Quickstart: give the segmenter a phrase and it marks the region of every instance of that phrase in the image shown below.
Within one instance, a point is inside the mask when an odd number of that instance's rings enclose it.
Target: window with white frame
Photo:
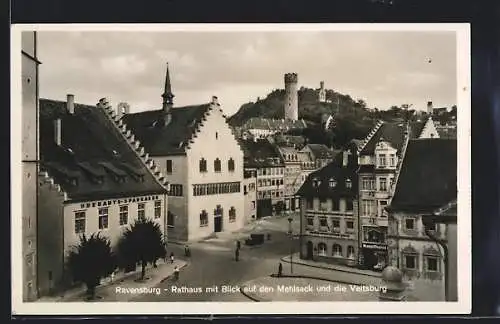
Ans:
[[[307,228],[309,228],[310,229],[314,227],[314,217],[307,217],[306,219],[307,223],[306,224]]]
[[[108,207],[103,207],[105,208],[99,208],[98,211],[98,223],[99,229],[107,229],[108,227],[108,215],[109,211]]]
[[[385,154],[381,154],[380,156],[379,154],[378,163],[379,167],[385,167],[386,165],[386,156]]]
[[[416,230],[415,218],[406,218],[404,222],[405,228],[406,230],[410,230],[411,231]]]
[[[395,154],[390,154],[390,165],[391,167],[395,167],[396,165],[396,159]]]
[[[319,221],[320,228],[324,228],[328,227],[327,218],[325,217],[321,217],[320,216]]]
[[[145,210],[145,203],[138,203],[138,209],[137,211],[138,219],[144,219],[146,217]]]
[[[439,258],[434,256],[426,256],[426,265],[427,269],[426,270],[430,272],[438,272],[439,270]]]
[[[86,227],[86,212],[84,211],[76,211],[75,214],[74,218],[75,220],[75,225],[74,229],[76,234],[80,234],[85,233]]]
[[[355,258],[355,248],[352,246],[348,246],[347,251],[347,255],[348,259],[354,260]]]
[[[161,209],[162,211],[161,204],[161,200],[156,200],[154,203],[154,217],[156,218],[160,218],[161,216]]]
[[[384,177],[379,179],[379,190],[382,191],[387,191],[387,179]]]
[[[121,205],[123,206],[119,206],[119,222],[120,226],[127,225],[128,223],[128,205]]]
[[[416,270],[417,268],[417,256],[415,255],[409,255],[409,254],[403,256],[404,264],[404,268],[412,270]]]
[[[318,255],[321,256],[326,256],[327,254],[327,246],[326,244],[321,242],[321,243],[318,244]]]
[[[333,244],[332,253],[333,256],[336,257],[342,257],[342,246],[338,244]]]

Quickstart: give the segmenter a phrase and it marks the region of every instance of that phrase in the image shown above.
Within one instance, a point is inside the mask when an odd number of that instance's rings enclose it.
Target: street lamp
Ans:
[[[288,216],[289,228],[288,234],[290,235],[290,271],[292,275],[293,273],[293,239],[292,222],[293,218],[290,216],[289,218]]]

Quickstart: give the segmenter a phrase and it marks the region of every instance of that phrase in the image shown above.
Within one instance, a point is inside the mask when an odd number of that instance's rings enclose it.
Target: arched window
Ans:
[[[207,161],[203,158],[201,158],[199,162],[199,171],[202,172],[207,172]]]
[[[214,171],[217,172],[221,172],[221,160],[218,158],[216,158],[214,162]]]
[[[327,245],[324,243],[319,243],[318,246],[318,255],[322,256],[326,256],[327,254]]]
[[[235,170],[235,163],[233,159],[231,157],[228,161],[228,170],[232,172]]]
[[[331,188],[335,188],[337,183],[335,179],[334,178],[330,178],[329,181],[329,187]]]
[[[335,257],[342,257],[342,246],[341,246],[338,244],[333,244],[332,255]]]
[[[347,256],[349,259],[354,260],[355,258],[355,248],[352,246],[348,246],[347,251]]]

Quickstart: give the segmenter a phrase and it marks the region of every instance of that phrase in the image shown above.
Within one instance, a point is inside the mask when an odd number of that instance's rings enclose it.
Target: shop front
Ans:
[[[362,268],[367,269],[380,271],[387,265],[388,259],[387,261],[388,255],[387,244],[381,243],[363,242],[361,246],[360,261]]]

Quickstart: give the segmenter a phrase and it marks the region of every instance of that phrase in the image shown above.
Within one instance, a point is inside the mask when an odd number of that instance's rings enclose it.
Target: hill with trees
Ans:
[[[330,89],[326,90],[326,102],[318,102],[318,90],[304,87],[300,87],[298,94],[299,118],[307,121],[308,127],[304,129],[298,129],[287,132],[291,135],[303,135],[309,143],[323,144],[335,148],[342,148],[353,139],[363,139],[378,120],[390,122],[402,122],[407,119],[414,121],[420,118],[410,106],[403,104],[399,106],[394,105],[388,109],[380,110],[376,108],[369,109],[365,101],[361,99],[355,100],[349,95],[340,93]],[[285,89],[275,89],[263,99],[258,98],[256,101],[243,104],[235,114],[228,118],[229,124],[234,127],[239,127],[252,117],[257,117],[273,119],[284,119],[284,111]],[[436,116],[443,123],[450,119],[453,115],[456,116],[456,105],[451,111],[441,116]],[[334,124],[328,129],[324,129],[323,123],[328,115],[334,116]]]

